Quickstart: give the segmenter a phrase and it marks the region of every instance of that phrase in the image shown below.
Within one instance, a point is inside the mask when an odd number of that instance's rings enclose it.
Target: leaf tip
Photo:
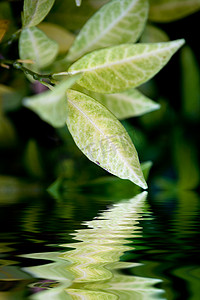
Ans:
[[[145,180],[143,175],[141,175],[141,176],[137,178],[137,182],[135,179],[130,181],[132,181],[132,182],[140,187],[144,190],[148,189],[148,186]]]
[[[178,40],[180,43],[182,47],[183,43],[184,45],[186,41],[185,40],[185,39],[184,40],[183,38]]]
[[[81,2],[83,1],[79,0],[75,0],[76,4],[76,6],[80,7],[81,6]]]
[[[174,41],[177,45],[177,47],[178,49],[184,45],[186,41],[184,40],[186,39],[179,39]]]
[[[143,189],[145,190],[148,189],[148,186],[146,182],[144,181],[142,181],[139,186]]]
[[[29,107],[29,104],[30,100],[29,102],[30,98],[29,100],[27,97],[22,100],[22,105],[26,107]]]
[[[153,108],[155,109],[153,110],[157,110],[161,108],[161,105],[159,103],[155,103]]]

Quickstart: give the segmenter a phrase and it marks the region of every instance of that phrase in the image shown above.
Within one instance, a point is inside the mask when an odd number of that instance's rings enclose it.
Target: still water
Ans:
[[[98,300],[161,299],[177,299],[200,300],[200,259],[199,255],[200,243],[200,199],[198,195],[192,192],[162,193],[149,194],[145,192],[135,194],[131,197],[118,199],[78,191],[74,191],[56,199],[48,195],[34,197],[2,199],[0,205],[1,238],[0,243],[0,299],[4,300],[39,299],[51,299],[55,300],[74,299]]]

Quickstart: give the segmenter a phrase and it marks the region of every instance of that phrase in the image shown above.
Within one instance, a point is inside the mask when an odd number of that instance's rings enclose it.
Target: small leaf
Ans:
[[[138,86],[153,77],[169,60],[174,53],[184,44],[184,39],[174,41],[165,43],[145,44],[125,44],[95,51],[86,55],[70,66],[69,73],[73,75],[83,71],[82,76],[77,83],[89,90],[101,93],[114,93]]]
[[[152,161],[147,161],[143,163],[141,163],[141,168],[143,172],[145,180],[147,180],[149,175],[149,173],[153,164]]]
[[[86,91],[88,90],[82,89],[84,94],[85,93],[96,100],[97,100],[110,110],[117,118],[121,120],[132,117],[140,116],[146,113],[156,110],[160,108],[160,105],[147,97],[137,90],[135,89],[131,89],[121,93],[111,94],[102,94]]]
[[[145,28],[140,40],[140,42],[145,43],[150,43],[163,42],[167,42],[169,41],[169,37],[168,36],[164,31],[157,27],[153,25],[148,24]]]
[[[56,0],[36,0],[32,1],[28,0],[24,0],[23,17],[23,27],[30,27],[35,26],[41,22],[44,19],[51,9],[55,1]]]
[[[30,97],[24,98],[23,102],[24,106],[25,106],[32,110],[39,115],[41,119],[42,119],[50,124],[55,127],[60,127],[64,126],[65,123],[67,118],[67,109],[66,90],[74,84],[75,82],[79,77],[80,76],[75,76],[73,77],[60,83],[55,87],[53,91],[49,91]]]
[[[30,27],[32,28],[27,28],[22,30],[19,41],[19,54],[21,59],[26,60],[24,59],[29,59],[34,61],[34,64],[28,64],[27,67],[32,70],[36,70],[41,69],[51,64],[54,60],[58,52],[58,46],[56,42],[50,39],[39,29],[35,27]]]
[[[198,0],[150,0],[150,4],[149,19],[156,22],[169,22],[182,18],[195,12],[199,10],[200,8],[200,1]]]
[[[68,108],[68,112],[67,123],[69,130],[73,137],[75,142],[82,152],[93,162],[115,175],[123,179],[128,179],[143,188],[147,188],[140,166],[137,153],[133,144],[128,134],[124,128],[114,115],[107,110],[103,105],[86,95],[73,90],[67,90]]]
[[[147,18],[148,12],[148,0],[112,0],[101,8],[85,25],[82,29],[78,35],[67,56],[67,60],[73,61],[79,58],[86,53],[97,49],[124,43],[131,42],[135,42],[139,37],[144,27]]]
[[[55,24],[44,22],[43,22],[37,27],[40,29],[51,39],[57,42],[59,46],[59,53],[63,53],[67,52],[74,40],[74,35],[60,26],[59,26]]]

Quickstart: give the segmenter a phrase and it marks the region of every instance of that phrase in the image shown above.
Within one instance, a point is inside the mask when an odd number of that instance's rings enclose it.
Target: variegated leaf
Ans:
[[[27,107],[32,110],[39,115],[41,119],[42,119],[50,124],[55,127],[60,127],[64,126],[65,123],[67,118],[67,109],[66,90],[74,84],[75,82],[79,77],[79,75],[68,79],[60,83],[55,87],[53,91],[49,91],[30,97],[24,98],[23,103],[23,105]]]
[[[54,60],[58,52],[58,44],[54,41],[48,38],[41,30],[36,27],[32,27],[30,28],[26,28],[22,30],[19,41],[19,54],[21,59],[25,60],[29,59],[33,61],[35,63],[32,65],[28,65],[29,70],[30,69],[35,70],[41,69],[51,64]]]
[[[68,110],[67,123],[69,130],[72,135],[75,142],[82,152],[93,162],[115,175],[123,179],[128,179],[143,188],[147,188],[140,166],[137,153],[133,144],[128,134],[124,128],[114,115],[101,104],[85,94],[72,90],[67,90]]]
[[[143,30],[147,17],[148,13],[148,0],[112,0],[101,8],[94,16],[89,19],[78,35],[68,53],[67,58],[68,60],[73,61],[79,58],[85,54],[93,50],[106,47],[129,42],[134,42],[138,39],[140,35]]]
[[[23,15],[23,27],[30,27],[35,26],[41,22],[46,16],[49,12],[53,5],[55,1],[56,0],[24,0]]]
[[[199,10],[200,10],[200,0],[150,0],[150,4],[149,19],[156,22],[169,22],[182,18],[195,12]]]
[[[121,93],[111,94],[102,94],[88,91],[88,90],[82,88],[82,92],[88,95],[94,99],[97,100],[110,110],[117,118],[121,120],[132,117],[140,116],[146,113],[156,110],[160,108],[159,104],[153,101],[144,95],[139,91],[135,89],[131,89]]]
[[[140,44],[125,44],[95,51],[86,55],[70,66],[68,72],[72,75],[82,72],[82,76],[77,83],[89,90],[101,93],[113,93],[123,91],[138,86],[153,77],[169,60],[174,53],[184,44],[184,39],[164,43]]]

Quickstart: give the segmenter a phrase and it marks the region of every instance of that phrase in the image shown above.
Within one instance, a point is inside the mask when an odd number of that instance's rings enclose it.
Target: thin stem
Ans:
[[[0,65],[3,66],[10,66],[14,68],[23,71],[26,75],[30,75],[34,78],[33,79],[40,81],[40,82],[45,85],[49,83],[44,83],[43,79],[48,79],[51,83],[55,83],[55,79],[53,78],[51,74],[39,74],[25,67],[24,67],[22,63],[16,60],[12,60],[0,59]]]
[[[10,45],[14,42],[13,41],[17,39],[22,30],[23,29],[20,29],[18,30],[10,36],[10,38],[5,41],[1,43],[1,47],[5,47]]]
[[[53,90],[54,89],[52,85],[42,80],[39,80],[40,83],[47,87],[51,90]]]
[[[67,72],[58,72],[60,73],[55,73],[52,75],[54,79],[56,76],[69,76],[69,73]]]

